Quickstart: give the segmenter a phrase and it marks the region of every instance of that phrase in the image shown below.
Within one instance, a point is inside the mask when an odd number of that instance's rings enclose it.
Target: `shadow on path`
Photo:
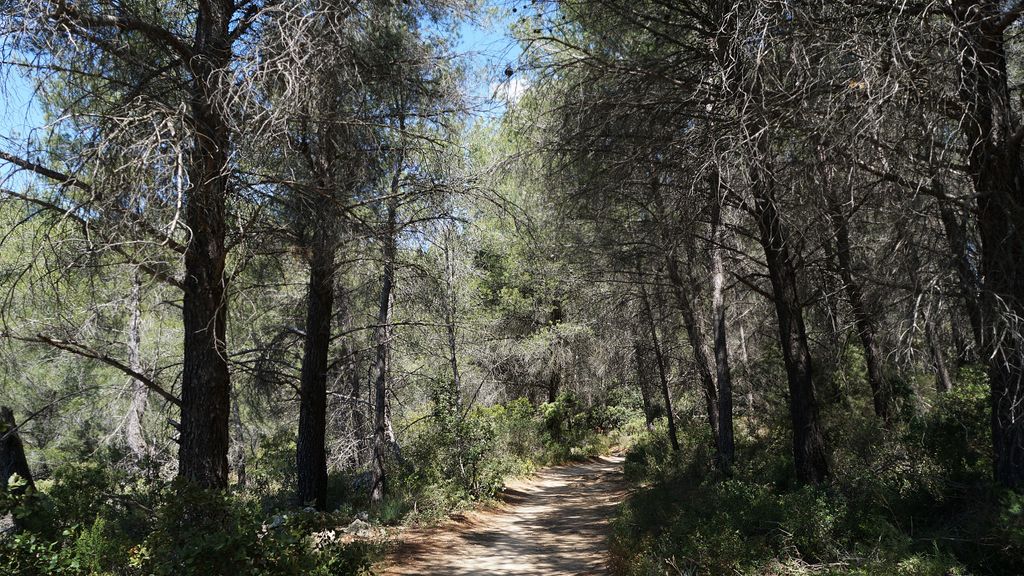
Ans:
[[[621,472],[623,459],[619,457],[603,457],[586,462],[545,469],[530,478],[511,483],[502,495],[503,504],[499,509],[470,513],[457,522],[429,530],[408,532],[403,535],[403,542],[387,560],[382,573],[386,576],[413,575],[444,575],[457,576],[514,574],[524,576],[593,575],[606,574],[608,521],[626,494],[626,488]]]

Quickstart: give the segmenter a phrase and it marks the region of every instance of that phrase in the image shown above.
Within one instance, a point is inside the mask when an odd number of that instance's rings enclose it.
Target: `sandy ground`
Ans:
[[[533,477],[509,483],[502,497],[503,503],[495,508],[472,512],[434,528],[410,530],[401,536],[402,543],[380,569],[384,576],[415,575],[439,575],[460,576],[483,575],[553,576],[566,575],[606,575],[608,521],[627,492],[622,477],[622,457],[609,456],[582,463],[545,469]]]

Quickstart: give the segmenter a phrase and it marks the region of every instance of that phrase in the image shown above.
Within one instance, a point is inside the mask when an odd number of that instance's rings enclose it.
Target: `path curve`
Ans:
[[[382,574],[388,576],[433,575],[462,576],[493,575],[545,576],[607,575],[607,550],[608,522],[627,493],[622,474],[622,457],[608,456],[570,465],[548,468],[529,478],[509,483],[502,495],[503,504],[494,509],[472,512],[436,528],[409,531],[403,534],[401,544],[385,563]]]

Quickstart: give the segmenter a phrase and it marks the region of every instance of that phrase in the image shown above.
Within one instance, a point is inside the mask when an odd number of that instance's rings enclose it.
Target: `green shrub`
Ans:
[[[116,481],[112,472],[96,463],[86,463],[66,466],[54,471],[52,486],[46,493],[53,506],[53,514],[59,521],[63,527],[85,524],[91,524],[104,507],[108,506],[116,489]]]
[[[154,528],[145,541],[144,547],[147,552],[148,567],[156,575],[197,574],[218,574],[236,572],[238,567],[251,564],[257,538],[255,513],[252,506],[245,502],[234,502],[226,493],[199,489],[183,481],[178,481],[168,488],[160,508],[157,513]]]
[[[972,477],[986,477],[991,467],[991,432],[989,420],[989,388],[983,378],[978,378],[977,369],[965,368],[961,373],[961,382],[950,391],[939,396],[931,412],[924,416],[918,424],[925,439],[925,446],[936,460],[953,478],[962,481]]]
[[[74,549],[59,541],[47,539],[34,532],[22,531],[0,538],[0,573],[23,576],[75,576],[86,573],[79,565],[74,556]]]
[[[91,525],[81,530],[74,544],[74,557],[78,567],[87,573],[94,574],[114,573],[119,569],[128,565],[133,543],[127,534],[116,526],[116,522],[110,521],[102,516],[97,516]]]
[[[833,454],[833,481],[821,486],[799,486],[764,471],[791,465],[784,448],[771,445],[771,434],[756,440],[740,437],[741,453],[755,455],[754,461],[735,467],[735,477],[725,480],[708,467],[704,444],[691,435],[681,434],[681,452],[671,452],[663,432],[656,432],[637,442],[626,455],[627,478],[645,484],[633,492],[612,524],[611,550],[617,575],[722,574],[943,575],[1018,575],[1024,573],[1024,497],[977,481],[967,485],[949,479],[960,469],[939,465],[931,452],[937,447],[919,434],[920,428],[881,430],[867,417],[850,419],[843,425],[832,428],[844,447]],[[954,407],[972,406],[972,391],[943,401]],[[933,420],[946,423],[946,416],[935,415]],[[960,407],[948,413],[962,414]]]

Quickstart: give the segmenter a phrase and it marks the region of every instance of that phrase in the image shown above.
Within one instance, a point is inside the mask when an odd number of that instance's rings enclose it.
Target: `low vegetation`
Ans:
[[[750,432],[737,435],[737,464],[728,477],[715,466],[713,446],[700,427],[688,428],[679,452],[672,452],[664,430],[654,431],[628,450],[625,467],[628,478],[639,486],[615,520],[611,545],[616,573],[633,576],[720,574],[779,575],[889,575],[912,576],[1015,575],[1024,572],[1024,498],[1012,491],[998,488],[991,480],[986,394],[976,369],[964,368],[960,384],[953,392],[934,399],[934,405],[925,414],[909,410],[891,430],[880,427],[870,418],[855,418],[843,406],[825,406],[825,420],[837,449],[833,456],[834,478],[817,486],[796,483],[785,455],[783,428],[746,427],[740,419],[738,429]]]
[[[15,477],[0,512],[12,514],[20,529],[8,537],[0,538],[0,573],[29,576],[150,575],[179,576],[221,574],[262,576],[367,574],[390,544],[385,526],[436,521],[451,512],[493,497],[509,477],[528,474],[538,467],[601,454],[609,448],[613,432],[622,441],[627,429],[636,430],[637,408],[584,407],[569,393],[537,409],[524,399],[470,411],[465,417],[427,426],[423,418],[411,425],[403,453],[387,463],[394,472],[394,486],[380,503],[371,503],[366,474],[340,474],[329,477],[330,501],[336,508],[327,513],[291,505],[295,473],[294,446],[281,446],[265,454],[249,473],[253,485],[222,493],[195,490],[177,480],[163,481],[92,463],[64,465],[26,494],[14,498],[19,479]]]

